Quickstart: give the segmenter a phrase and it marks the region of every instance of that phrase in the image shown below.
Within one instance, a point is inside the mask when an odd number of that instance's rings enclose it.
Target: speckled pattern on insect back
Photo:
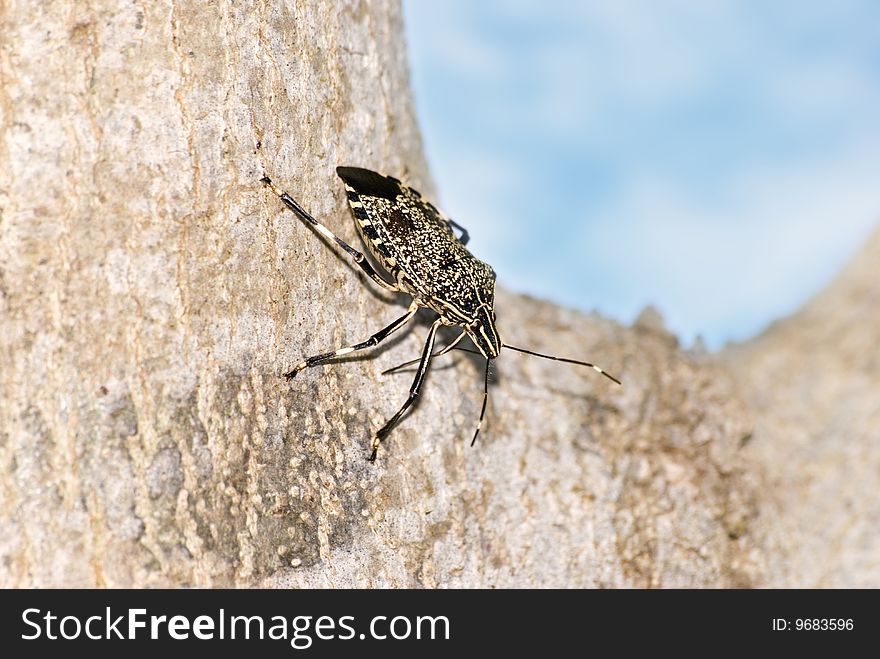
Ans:
[[[386,270],[397,273],[397,281],[401,288],[441,315],[453,310],[466,319],[470,315],[470,311],[483,304],[492,304],[494,300],[495,273],[489,265],[473,256],[454,234],[448,222],[430,202],[425,201],[418,192],[387,177],[389,181],[395,182],[397,190],[393,199],[359,193],[346,182],[346,192],[356,220],[356,225],[371,253]]]

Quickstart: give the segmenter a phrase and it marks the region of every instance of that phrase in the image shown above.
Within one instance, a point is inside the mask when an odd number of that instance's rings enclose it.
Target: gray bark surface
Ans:
[[[501,356],[479,445],[469,446],[481,399],[481,364],[464,354],[451,354],[431,372],[420,405],[391,436],[372,467],[366,461],[371,433],[403,402],[410,384],[407,374],[380,376],[381,370],[418,355],[427,328],[423,321],[373,354],[301,373],[291,384],[279,377],[302,357],[363,339],[402,313],[402,300],[371,291],[368,281],[288,212],[258,181],[265,172],[344,239],[358,244],[334,166],[359,165],[401,177],[433,197],[409,93],[399,6],[393,2],[130,4],[95,2],[0,4],[0,342],[0,586],[742,586],[783,583],[779,534],[767,515],[786,502],[763,499],[769,463],[749,454],[760,442],[726,365],[681,350],[650,311],[629,328],[500,289],[496,305],[502,337],[516,345],[595,361],[625,381],[621,389],[591,371],[510,353]],[[455,218],[476,234],[480,218]]]
[[[773,325],[759,337],[746,344],[729,348],[722,356],[722,362],[733,373],[756,421],[754,436],[744,452],[753,472],[765,474],[759,526],[766,528],[769,586],[880,588],[880,424],[880,230],[876,230],[842,273],[822,292],[795,314]]]

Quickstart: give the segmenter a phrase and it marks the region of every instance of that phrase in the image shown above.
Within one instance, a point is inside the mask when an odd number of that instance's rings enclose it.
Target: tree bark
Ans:
[[[880,588],[880,483],[880,359],[877,348],[880,331],[880,230],[876,230],[845,270],[819,295],[792,316],[774,324],[758,338],[724,352],[721,362],[733,373],[756,419],[755,433],[744,454],[754,473],[764,474],[759,523],[767,540],[768,585],[794,587]]]
[[[401,313],[401,299],[387,300],[258,183],[265,172],[347,241],[358,243],[334,166],[359,165],[406,179],[427,192],[430,186],[408,87],[399,5],[395,2],[177,3],[120,4],[113,2],[6,3],[2,7],[0,114],[0,337],[0,586],[744,586],[766,583],[768,528],[758,519],[761,466],[743,459],[741,447],[753,428],[724,368],[680,350],[650,312],[631,328],[500,290],[496,304],[502,336],[513,344],[596,361],[625,381],[620,389],[591,371],[506,352],[498,361],[487,423],[476,447],[469,446],[481,402],[481,364],[454,354],[432,371],[419,406],[386,441],[374,466],[366,462],[371,434],[405,399],[410,380],[404,375],[380,377],[381,370],[418,355],[426,329],[423,323],[367,358],[308,370],[288,384],[279,376],[304,356],[365,338]],[[477,233],[478,218],[456,218]]]

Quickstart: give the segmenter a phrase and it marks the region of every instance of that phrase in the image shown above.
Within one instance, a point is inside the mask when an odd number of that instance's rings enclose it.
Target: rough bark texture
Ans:
[[[739,382],[753,411],[757,429],[746,451],[754,472],[767,474],[761,502],[761,525],[766,528],[770,566],[767,583],[778,586],[880,588],[880,437],[880,229],[832,284],[799,312],[769,328],[763,335],[745,345],[730,348],[722,357]]]
[[[123,4],[113,1],[67,2],[60,7],[7,0],[0,4],[0,341],[0,586],[737,586],[786,582],[766,571],[779,563],[776,531],[763,517],[763,463],[740,455],[753,427],[722,367],[681,351],[650,312],[631,329],[500,290],[497,305],[501,334],[513,343],[597,360],[626,381],[620,389],[592,372],[508,353],[498,360],[487,428],[476,448],[468,445],[481,400],[480,364],[459,354],[431,373],[421,404],[393,434],[373,467],[365,461],[370,435],[404,400],[410,381],[406,375],[379,377],[381,370],[418,354],[426,326],[420,325],[367,358],[304,372],[290,385],[278,376],[304,355],[363,339],[401,313],[401,300],[385,300],[257,182],[266,171],[344,238],[357,242],[334,166],[354,163],[399,176],[430,192],[409,94],[399,8],[394,2]],[[457,218],[477,232],[479,219]]]

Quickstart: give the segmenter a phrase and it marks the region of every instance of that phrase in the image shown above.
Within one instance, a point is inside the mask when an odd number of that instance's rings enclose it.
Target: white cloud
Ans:
[[[834,155],[832,160],[805,162],[783,167],[771,166],[744,172],[731,182],[725,196],[739,200],[734,205],[701,205],[681,186],[669,180],[637,180],[630,183],[622,195],[625,201],[611,209],[612,222],[585,227],[580,241],[593,246],[596,257],[593,270],[604,272],[623,292],[615,312],[630,320],[644,303],[659,305],[672,329],[689,339],[701,333],[716,347],[726,338],[744,338],[780,315],[792,311],[811,295],[841,267],[874,225],[880,224],[880,144]],[[629,252],[625,261],[620,261],[620,244]]]

